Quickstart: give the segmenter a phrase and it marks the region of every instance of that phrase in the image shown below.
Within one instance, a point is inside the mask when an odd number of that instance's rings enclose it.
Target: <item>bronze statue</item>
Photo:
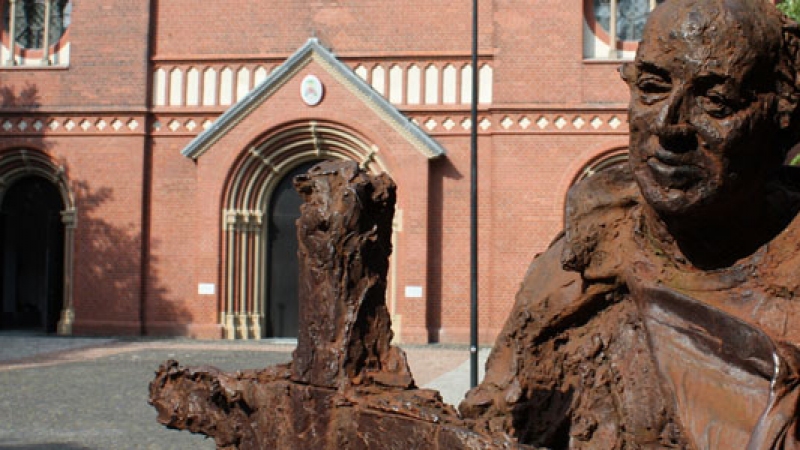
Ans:
[[[634,62],[624,64],[621,74],[630,87],[630,163],[598,174],[576,185],[568,195],[565,232],[530,265],[510,316],[490,356],[484,381],[466,395],[458,414],[433,391],[416,388],[401,350],[393,346],[384,293],[395,185],[386,176],[369,176],[351,163],[324,163],[296,182],[306,201],[297,229],[301,247],[301,302],[314,302],[315,308],[304,308],[298,346],[291,364],[229,375],[212,368],[181,368],[175,361],[164,364],[151,385],[151,401],[165,425],[213,436],[220,448],[363,448],[498,449],[502,448],[603,449],[677,448],[686,449],[799,449],[800,342],[800,172],[782,164],[788,149],[800,140],[798,62],[800,31],[767,0],[668,0],[653,11]]]
[[[576,186],[568,196],[566,233],[532,263],[509,319],[488,361],[486,379],[462,402],[461,411],[481,432],[514,434],[521,442],[556,448],[631,448],[768,449],[799,447],[796,426],[800,354],[800,239],[798,173],[782,165],[787,149],[797,141],[797,30],[769,2],[761,0],[669,0],[652,12],[634,62],[624,64],[621,74],[630,87],[630,166],[606,171]]]
[[[318,163],[305,175],[297,176],[294,184],[304,201],[297,224],[300,267],[300,318],[298,344],[290,363],[259,370],[224,373],[212,367],[181,368],[174,360],[162,365],[150,387],[150,402],[158,411],[158,421],[169,427],[201,433],[213,438],[220,449],[391,449],[526,448],[507,440],[469,431],[452,406],[444,404],[438,391],[416,388],[403,351],[391,345],[392,331],[384,294],[391,243],[391,225],[395,202],[395,185],[387,175],[370,175],[351,161]]]

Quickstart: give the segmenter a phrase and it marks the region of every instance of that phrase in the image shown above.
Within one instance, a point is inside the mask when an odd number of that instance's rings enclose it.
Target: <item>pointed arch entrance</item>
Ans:
[[[290,124],[269,134],[259,143],[243,153],[232,169],[223,200],[223,233],[224,275],[220,319],[227,339],[247,339],[267,337],[295,337],[297,332],[297,284],[296,236],[294,222],[299,215],[299,199],[292,186],[293,175],[303,172],[321,160],[350,159],[360,163],[362,167],[379,172],[385,170],[375,147],[356,132],[337,124],[319,121]]]
[[[74,315],[71,294],[71,251],[75,215],[72,198],[67,186],[64,169],[39,152],[23,149],[0,154],[0,264],[0,329],[29,329],[51,333],[70,334]]]
[[[293,181],[294,177],[307,171],[321,160],[313,160],[299,164],[292,169],[280,180],[271,196],[267,221],[266,263],[264,277],[266,284],[265,310],[263,337],[287,337],[296,338],[298,334],[297,325],[299,321],[298,284],[298,243],[295,224],[300,215],[301,198],[294,188]]]

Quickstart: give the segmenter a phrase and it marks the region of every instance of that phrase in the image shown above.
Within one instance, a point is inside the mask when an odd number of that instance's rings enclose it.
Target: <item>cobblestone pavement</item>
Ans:
[[[174,358],[184,365],[212,365],[227,371],[264,367],[289,361],[294,343],[270,341],[201,341],[182,339],[126,339],[57,337],[26,334],[0,333],[0,450],[37,450],[174,449],[215,449],[213,440],[186,432],[169,430],[157,423],[155,410],[147,404],[148,385],[160,363]],[[457,403],[469,386],[469,354],[466,347],[437,346],[403,346],[418,385],[440,390],[448,402]]]

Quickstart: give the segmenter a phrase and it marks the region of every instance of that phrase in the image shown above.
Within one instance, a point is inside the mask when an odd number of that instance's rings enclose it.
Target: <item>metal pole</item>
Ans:
[[[471,56],[472,70],[471,116],[470,139],[471,169],[470,206],[471,204],[470,251],[471,314],[470,329],[471,338],[470,347],[470,386],[475,387],[478,382],[478,215],[477,174],[478,176],[477,142],[478,116],[477,112],[478,92],[478,0],[472,0],[473,11],[472,18],[472,52]]]

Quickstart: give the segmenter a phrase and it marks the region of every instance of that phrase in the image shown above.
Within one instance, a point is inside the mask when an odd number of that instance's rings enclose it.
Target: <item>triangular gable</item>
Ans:
[[[253,90],[226,111],[208,128],[201,133],[182,150],[181,155],[194,159],[198,158],[228,132],[268,99],[299,71],[312,61],[316,62],[378,114],[392,127],[408,140],[421,154],[430,159],[445,155],[445,149],[405,116],[393,105],[358,76],[351,69],[336,58],[334,54],[322,46],[316,38],[312,38],[275,70]]]

